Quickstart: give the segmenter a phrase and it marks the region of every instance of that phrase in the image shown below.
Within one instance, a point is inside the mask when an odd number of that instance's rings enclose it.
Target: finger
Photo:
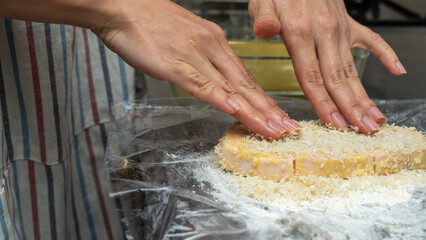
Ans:
[[[356,24],[359,25],[358,29],[359,29],[356,35],[358,36],[353,46],[368,50],[381,61],[384,66],[388,69],[388,71],[395,75],[401,75],[407,73],[405,69],[399,60],[397,56],[393,50],[383,39],[380,35],[374,32],[368,28],[357,23]]]
[[[366,112],[367,112],[374,121],[379,124],[383,124],[386,123],[386,118],[373,102],[368,96],[358,76],[358,74],[350,49],[349,44],[346,44],[346,42],[342,42],[341,48],[340,52],[342,53],[343,68],[346,76],[348,80],[348,83],[354,95],[358,102],[364,110]]]
[[[313,40],[288,34],[283,34],[283,38],[290,54],[297,79],[303,91],[311,103],[315,111],[323,122],[337,129],[343,130],[348,128],[337,107],[334,103],[326,90],[324,82],[319,67],[318,61],[316,57],[315,49]]]
[[[249,11],[250,15],[254,22],[253,31],[256,36],[262,39],[269,39],[275,36],[280,32],[281,26],[276,14],[275,7],[273,1],[266,1],[252,0],[249,4]]]
[[[330,31],[327,38],[320,39],[316,44],[317,46],[319,62],[320,62],[320,67],[327,91],[347,121],[352,125],[358,127],[359,131],[363,133],[373,133],[379,130],[379,126],[360,105],[349,85],[348,79],[347,79],[338,48],[339,44],[337,34],[333,34],[334,29],[338,29],[331,26]]]
[[[200,100],[208,103],[220,110],[233,116],[254,132],[268,138],[278,139],[282,137],[282,133],[280,133],[268,126],[266,117],[261,113],[255,109],[239,94],[228,84],[223,84],[219,86],[202,74],[196,69],[190,65],[181,61],[174,64],[171,76],[171,81]]]
[[[273,128],[281,131],[284,130],[286,134],[294,134],[299,131],[300,127],[297,123],[290,119],[286,113],[280,109],[275,101],[265,93],[265,92],[255,80],[249,71],[238,57],[232,50],[227,42],[225,37],[220,33],[218,33],[217,43],[209,43],[208,54],[209,59],[213,65],[227,80],[231,82],[234,87],[254,108],[267,116],[268,122]]]
[[[215,24],[211,22],[209,22],[213,32],[215,32],[215,35],[217,40],[220,45],[242,72],[249,78],[255,81],[256,81],[252,75],[249,70],[244,64],[240,57],[237,55],[235,53],[230,46],[222,29]],[[259,84],[255,84],[258,86],[256,86],[258,90],[267,101],[272,105],[277,105],[275,101],[267,94],[266,93]],[[283,114],[288,115],[287,114],[280,109],[281,110]]]
[[[241,70],[229,56],[224,59],[219,58],[220,54],[210,55],[210,59],[212,63],[234,87],[246,101],[258,111],[264,114],[268,120],[268,124],[275,130],[288,134],[293,134],[299,131],[300,126],[289,118],[278,106],[275,101],[270,101],[270,98],[266,97],[264,91],[259,86],[252,76],[247,72]]]

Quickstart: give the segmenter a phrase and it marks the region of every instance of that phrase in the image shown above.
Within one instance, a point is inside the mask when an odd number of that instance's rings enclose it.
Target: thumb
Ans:
[[[249,13],[254,22],[253,32],[258,38],[263,39],[269,39],[273,37],[279,33],[281,29],[281,25],[276,14],[275,7],[273,1],[267,0],[251,0],[249,4]]]
[[[406,70],[402,65],[397,56],[393,50],[383,39],[380,35],[374,32],[365,26],[361,26],[358,35],[357,43],[354,44],[354,47],[357,47],[368,50],[381,61],[381,62],[388,70],[390,72],[395,75],[399,75],[406,74]]]

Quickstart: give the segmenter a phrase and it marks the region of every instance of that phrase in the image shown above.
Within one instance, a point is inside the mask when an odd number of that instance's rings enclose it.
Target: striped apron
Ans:
[[[104,152],[106,144],[107,124],[111,115],[111,106],[120,102],[132,101],[134,96],[134,71],[122,59],[105,47],[101,41],[88,30],[71,26],[28,22],[0,18],[0,100],[1,106],[0,123],[1,127],[0,146],[1,187],[0,194],[0,239],[121,239],[125,238],[121,224],[121,217],[116,210],[118,202],[108,197],[108,186],[104,174]]]

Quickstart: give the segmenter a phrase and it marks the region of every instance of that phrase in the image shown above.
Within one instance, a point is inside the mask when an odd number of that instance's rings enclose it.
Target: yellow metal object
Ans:
[[[246,42],[240,41],[230,41],[229,43],[231,47],[238,56],[253,57],[289,57],[287,50],[282,42],[264,42],[244,41]]]
[[[256,42],[250,41],[246,42],[238,41],[231,41],[229,44],[236,54],[242,59],[244,64],[250,71],[259,84],[269,95],[304,96],[298,83],[294,72],[292,63],[288,53],[283,43],[281,42]],[[191,96],[179,88],[176,88],[176,92],[177,96]]]
[[[229,43],[231,47],[240,58],[242,58],[243,62],[253,75],[263,89],[270,95],[279,95],[302,96],[303,93],[297,81],[296,77],[290,57],[285,46],[282,42],[244,42],[234,41]]]

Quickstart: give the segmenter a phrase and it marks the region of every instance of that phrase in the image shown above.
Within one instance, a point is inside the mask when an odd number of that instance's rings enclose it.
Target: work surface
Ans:
[[[330,207],[312,210],[309,206],[298,210],[292,206],[285,208],[264,204],[252,198],[243,195],[217,166],[217,158],[208,154],[215,146],[227,127],[235,121],[230,117],[204,104],[191,105],[190,99],[171,99],[165,100],[153,101],[154,106],[129,105],[122,107],[123,111],[116,111],[117,116],[130,116],[117,124],[117,131],[110,134],[107,151],[107,174],[112,182],[113,190],[112,196],[121,203],[119,210],[124,222],[128,223],[127,234],[137,239],[279,239],[285,237],[304,239],[310,238],[327,239],[381,239],[387,237],[399,238],[403,237],[414,238],[424,237],[426,214],[424,206],[426,199],[426,182],[419,188],[405,190],[404,180],[398,181],[394,179],[390,181],[398,185],[395,189],[403,191],[402,197],[389,205],[379,199],[386,199],[388,191],[376,192],[374,184],[353,196],[369,196],[358,200],[357,205],[351,197],[341,198],[342,212],[331,212],[324,210]],[[378,105],[388,117],[389,122],[404,125],[415,126],[421,131],[426,131],[426,106],[420,99],[406,101],[377,101]],[[307,101],[297,99],[279,98],[277,102],[297,120],[316,118],[311,106]],[[345,205],[354,205],[348,210]],[[324,200],[328,197],[317,197]],[[392,198],[399,194],[391,194]]]

